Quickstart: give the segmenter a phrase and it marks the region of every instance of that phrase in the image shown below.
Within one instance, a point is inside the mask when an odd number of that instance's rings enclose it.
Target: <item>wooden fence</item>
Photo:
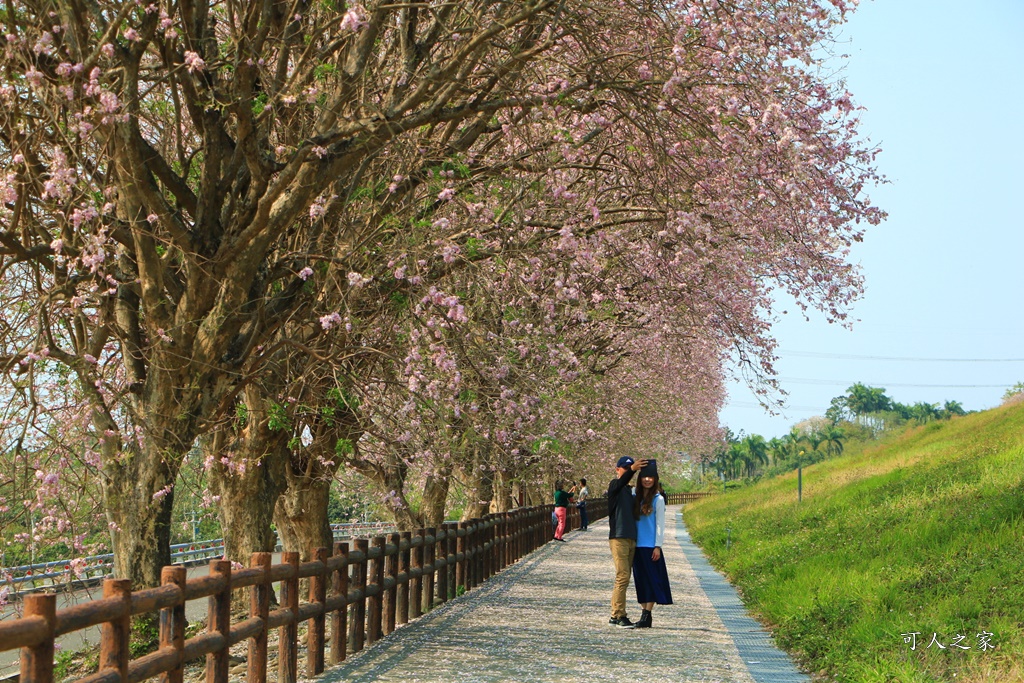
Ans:
[[[253,553],[249,568],[233,569],[230,560],[212,560],[208,576],[186,580],[186,568],[177,565],[164,567],[161,586],[133,592],[127,579],[105,579],[102,598],[56,611],[56,594],[25,595],[22,618],[0,622],[0,651],[21,648],[20,682],[49,683],[54,680],[55,638],[99,624],[101,630],[98,672],[79,680],[83,683],[134,683],[159,676],[162,683],[181,683],[185,664],[206,657],[206,683],[227,683],[229,671],[229,648],[248,639],[247,682],[265,683],[268,671],[268,633],[279,628],[277,683],[294,683],[298,678],[299,623],[308,622],[305,676],[322,674],[326,663],[337,663],[463,590],[471,590],[551,539],[551,505],[494,514],[467,522],[446,523],[441,527],[335,543],[332,555],[321,547],[311,561],[300,563],[298,553],[284,552],[281,564],[271,565],[271,553]],[[133,661],[128,653],[131,617],[158,612],[159,616],[159,649]],[[204,632],[185,640],[185,602],[202,598],[209,599],[209,615]],[[249,617],[232,624],[230,607],[232,591],[248,588],[250,595]],[[604,499],[588,503],[591,520],[607,516]],[[279,608],[271,610],[271,585],[280,581]],[[300,602],[299,579],[309,579],[309,602]],[[578,510],[570,508],[569,529],[579,527]]]
[[[551,505],[520,509],[433,528],[335,543],[332,555],[325,547],[317,550],[312,561],[300,563],[298,553],[284,552],[281,564],[272,565],[270,553],[253,553],[249,568],[233,569],[230,560],[212,560],[208,576],[186,580],[186,568],[176,565],[163,568],[162,586],[133,592],[127,579],[105,579],[102,598],[56,611],[56,594],[25,595],[23,617],[0,623],[0,651],[21,648],[20,682],[49,683],[54,680],[55,638],[99,624],[101,630],[98,672],[78,680],[82,683],[134,683],[159,676],[161,683],[182,683],[184,664],[206,657],[206,683],[227,683],[229,672],[229,647],[248,640],[247,682],[266,683],[268,676],[268,633],[279,628],[277,683],[294,683],[298,680],[299,623],[307,622],[306,678],[322,673],[327,663],[336,664],[460,592],[469,591],[552,539]],[[132,661],[129,654],[130,618],[158,612],[159,616],[159,645],[157,651]],[[202,598],[210,600],[206,631],[185,640],[185,602]],[[249,618],[231,623],[231,592],[247,588],[250,594]],[[601,496],[587,502],[591,521],[607,516],[607,501]],[[688,502],[709,494],[669,494],[669,504]],[[271,585],[280,581],[279,608],[271,610]],[[300,602],[299,579],[309,579],[309,601]],[[579,528],[579,510],[569,508],[568,530]]]
[[[683,504],[706,498],[715,494],[712,492],[685,492],[683,493],[675,493],[667,494],[667,504]]]

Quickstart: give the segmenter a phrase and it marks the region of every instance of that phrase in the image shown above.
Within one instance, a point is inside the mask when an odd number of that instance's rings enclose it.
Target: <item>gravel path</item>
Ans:
[[[469,593],[454,600],[393,633],[316,680],[326,682],[401,681],[479,683],[582,680],[617,681],[752,683],[775,680],[758,671],[759,660],[771,660],[776,675],[789,658],[777,650],[739,653],[734,635],[744,641],[749,634],[732,634],[704,589],[714,577],[698,576],[687,557],[694,551],[673,505],[667,516],[665,552],[675,604],[655,608],[653,629],[627,630],[608,626],[613,575],[605,520],[594,524],[590,531],[567,534],[568,543],[550,543]],[[786,680],[809,680],[792,669]],[[639,606],[630,605],[630,618],[639,618]],[[627,596],[635,601],[632,585]]]

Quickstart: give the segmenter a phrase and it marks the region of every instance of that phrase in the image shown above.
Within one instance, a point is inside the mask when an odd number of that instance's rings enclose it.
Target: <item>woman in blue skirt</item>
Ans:
[[[661,491],[655,460],[651,459],[640,472],[634,500],[634,516],[638,517],[637,528],[637,543],[633,565],[633,578],[638,600],[643,610],[635,628],[650,628],[652,624],[652,611],[655,604],[670,605],[672,601],[666,565],[661,548],[664,539],[666,499]]]

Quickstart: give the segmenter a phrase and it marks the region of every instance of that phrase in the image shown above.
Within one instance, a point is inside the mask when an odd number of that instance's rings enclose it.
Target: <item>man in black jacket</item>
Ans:
[[[634,624],[629,619],[626,612],[626,592],[629,584],[637,536],[637,524],[634,516],[633,495],[630,485],[633,474],[643,468],[647,463],[646,459],[635,460],[628,456],[623,456],[617,461],[616,468],[617,477],[610,482],[607,495],[608,501],[609,542],[616,573],[611,604],[611,617],[608,624],[623,628],[633,628]]]

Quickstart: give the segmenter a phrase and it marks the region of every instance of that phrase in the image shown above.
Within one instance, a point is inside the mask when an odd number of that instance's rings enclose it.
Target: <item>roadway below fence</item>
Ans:
[[[89,628],[71,632],[57,639],[56,644],[60,649],[73,652],[99,644],[100,634],[100,626],[96,625]],[[57,593],[57,609],[62,610],[82,602],[98,599],[102,596],[102,590],[97,586],[79,588],[72,591],[61,591]],[[16,649],[0,653],[0,680],[7,679],[18,672],[20,654]],[[200,601],[192,601],[187,605],[186,616],[191,621],[206,618],[207,607]],[[189,579],[207,575],[209,571],[208,565],[204,564],[188,567],[187,574]],[[12,603],[3,607],[3,619],[13,618],[20,613],[20,604]],[[280,559],[280,552],[275,556]]]

